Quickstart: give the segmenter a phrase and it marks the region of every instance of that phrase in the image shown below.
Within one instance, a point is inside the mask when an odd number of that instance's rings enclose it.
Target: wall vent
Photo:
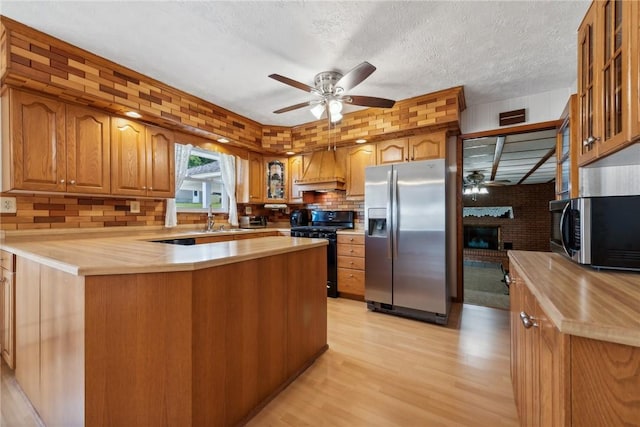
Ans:
[[[512,125],[520,123],[525,123],[526,119],[525,109],[516,110],[505,112],[499,113],[499,126],[503,126]]]

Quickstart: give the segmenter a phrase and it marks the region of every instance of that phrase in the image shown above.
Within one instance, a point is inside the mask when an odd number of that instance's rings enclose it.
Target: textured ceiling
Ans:
[[[276,115],[273,110],[310,99],[309,94],[268,78],[270,73],[278,73],[310,85],[316,73],[327,70],[345,72],[365,60],[377,67],[377,71],[349,93],[400,100],[460,85],[464,86],[467,105],[503,100],[571,86],[576,80],[576,32],[590,1],[522,1],[312,2],[212,2],[164,2],[22,1],[2,0],[0,13],[11,18],[263,124],[291,126],[313,121],[310,112],[302,110]]]

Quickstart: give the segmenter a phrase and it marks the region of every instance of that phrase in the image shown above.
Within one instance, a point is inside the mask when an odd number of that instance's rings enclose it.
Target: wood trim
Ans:
[[[464,291],[463,244],[463,199],[462,195],[463,179],[463,174],[462,170],[463,162],[463,136],[459,135],[456,142],[456,238],[457,242],[456,247],[456,265],[457,273],[456,296],[452,301],[462,303],[464,300]]]
[[[552,156],[554,155],[556,151],[556,147],[554,145],[541,160],[537,162],[537,164],[532,167],[532,169],[528,171],[523,178],[521,178],[517,185],[521,184],[531,175],[541,166]]]

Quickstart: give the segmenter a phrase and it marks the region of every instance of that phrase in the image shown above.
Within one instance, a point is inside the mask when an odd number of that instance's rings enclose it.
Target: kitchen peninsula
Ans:
[[[327,349],[326,320],[326,240],[282,237],[268,237],[184,246],[152,242],[168,234],[157,233],[134,236],[4,242],[3,249],[16,254],[16,379],[47,425],[127,426],[138,425],[195,426],[240,424],[247,420]],[[171,233],[171,238],[194,236],[188,233]]]

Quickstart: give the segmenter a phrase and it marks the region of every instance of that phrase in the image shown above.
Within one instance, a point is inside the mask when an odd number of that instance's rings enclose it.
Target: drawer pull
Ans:
[[[525,329],[529,329],[532,327],[538,327],[538,325],[536,322],[534,317],[529,316],[526,312],[522,311],[520,314],[520,318],[522,322]]]
[[[8,280],[4,277],[3,277],[1,278],[0,279],[0,283],[3,283],[7,281]]]

